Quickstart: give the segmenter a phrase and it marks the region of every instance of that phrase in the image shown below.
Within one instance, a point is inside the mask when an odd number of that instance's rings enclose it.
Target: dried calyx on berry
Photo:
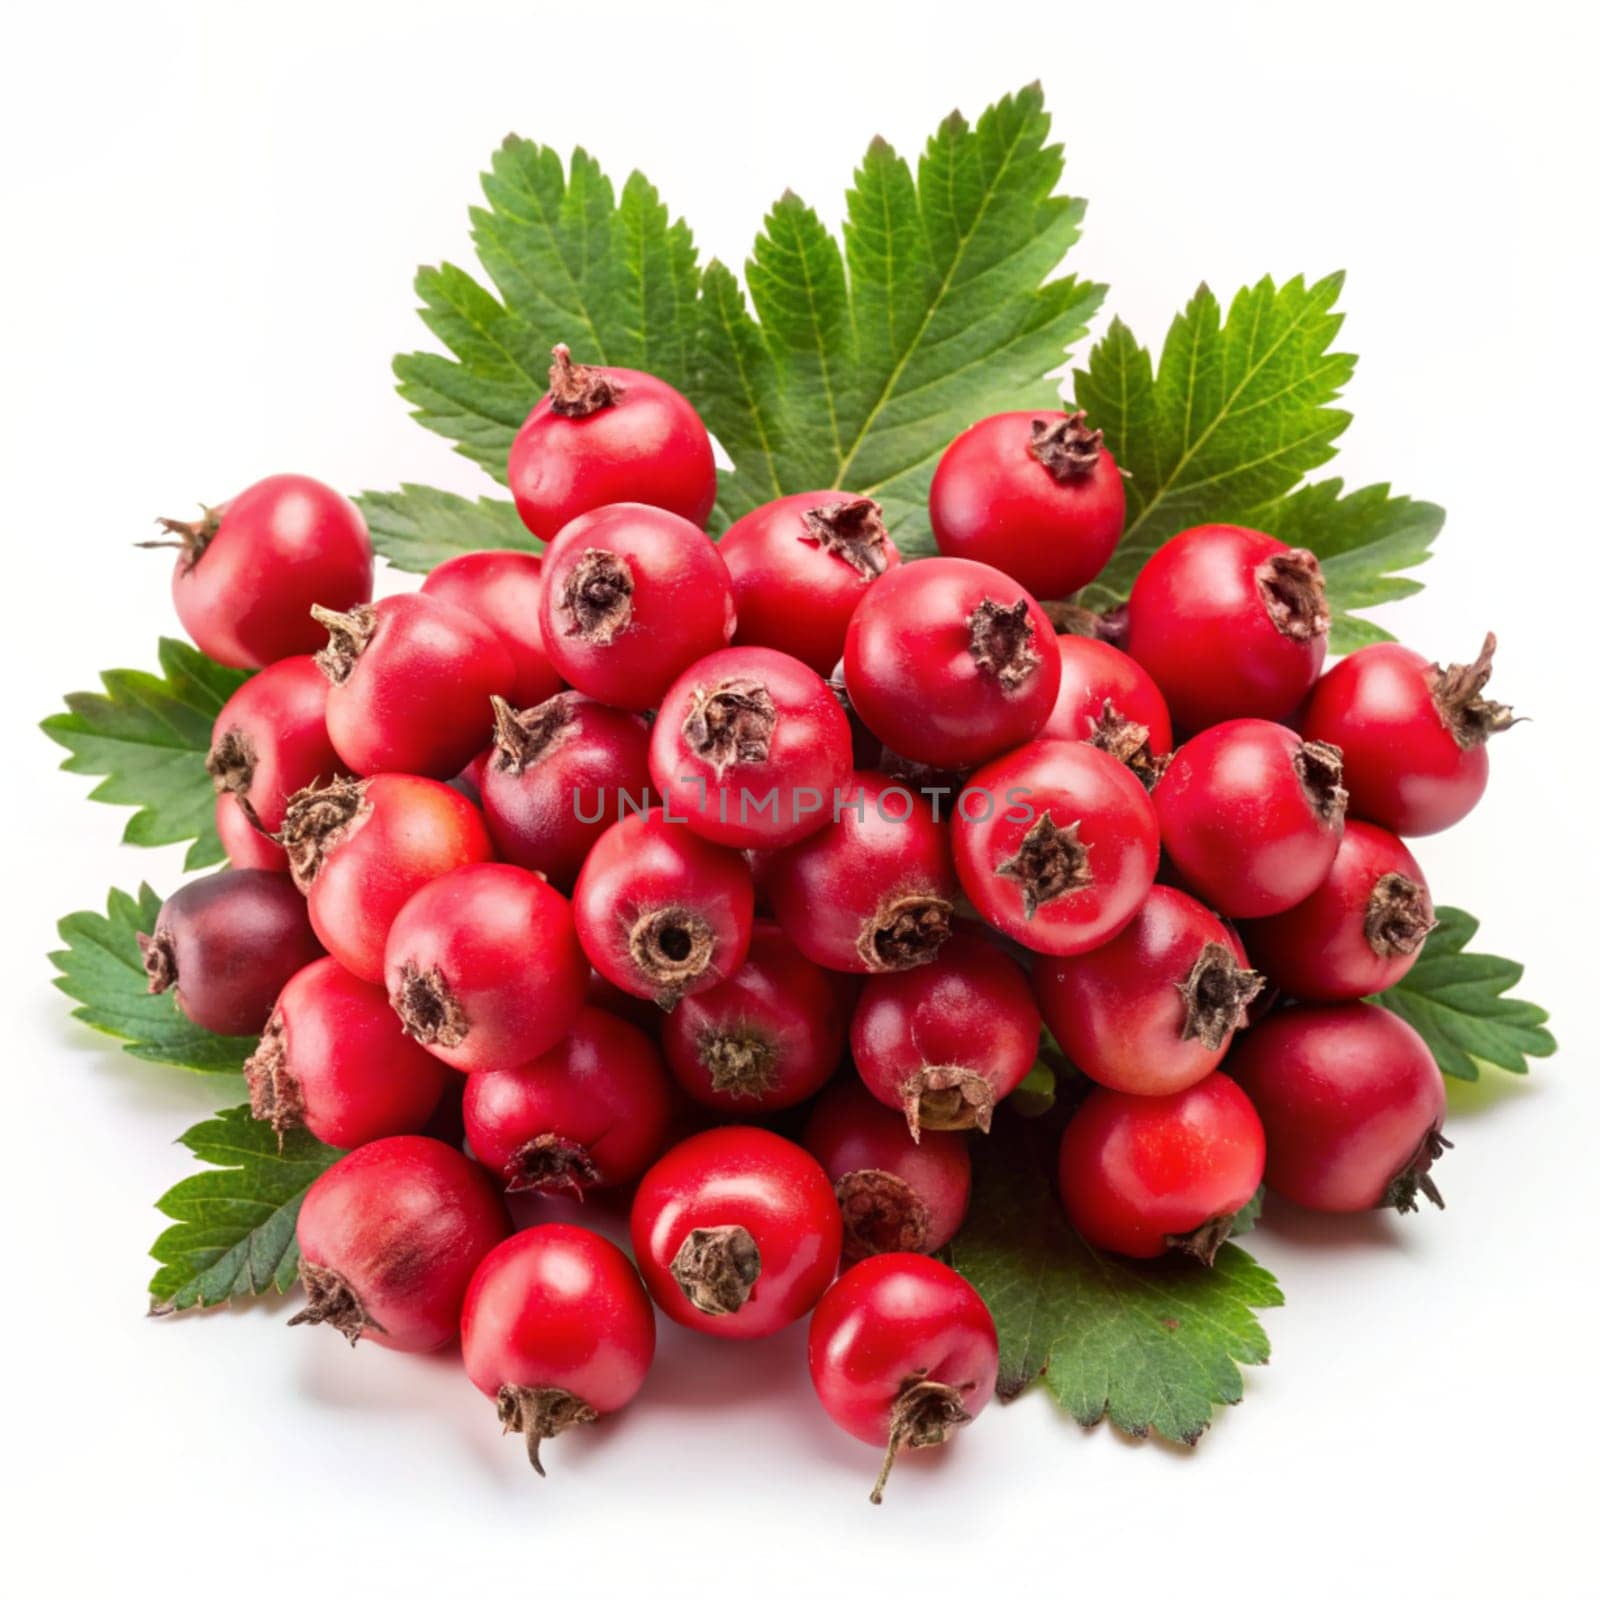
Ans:
[[[575,712],[572,699],[564,694],[558,694],[535,706],[518,711],[499,695],[491,697],[494,726],[495,765],[500,770],[519,775],[566,742],[575,730]]]
[[[1032,919],[1039,907],[1094,882],[1089,846],[1079,839],[1080,822],[1075,820],[1062,829],[1049,811],[1042,811],[1021,840],[1017,853],[994,868],[997,876],[1017,880],[1022,890],[1025,917]]]
[[[303,1122],[304,1103],[298,1082],[288,1069],[284,1019],[280,1011],[275,1011],[262,1035],[257,1048],[245,1062],[243,1068],[252,1116],[269,1124],[279,1137],[280,1149],[285,1132]]]
[[[190,521],[162,517],[157,519],[158,526],[170,537],[136,542],[136,548],[153,549],[178,549],[181,553],[180,570],[189,571],[197,564],[221,526],[221,510],[202,505],[200,518]]]
[[[1491,632],[1486,635],[1483,647],[1474,662],[1443,667],[1435,663],[1429,670],[1429,691],[1440,716],[1458,747],[1465,751],[1480,747],[1494,734],[1504,731],[1518,720],[1509,706],[1485,698],[1482,692],[1490,679],[1497,642],[1495,635]]]
[[[506,1385],[501,1387],[496,1398],[497,1416],[506,1433],[519,1432],[524,1436],[529,1462],[540,1477],[547,1476],[540,1460],[540,1446],[544,1440],[554,1438],[571,1427],[595,1423],[599,1418],[598,1412],[577,1396],[561,1388]]]
[[[555,1133],[545,1133],[536,1136],[518,1149],[505,1164],[502,1177],[508,1193],[533,1193],[581,1200],[586,1190],[598,1185],[601,1175],[592,1154],[584,1144]]]
[[[902,1103],[909,1131],[918,1142],[923,1131],[960,1131],[975,1128],[984,1134],[990,1130],[995,1103],[994,1087],[982,1074],[964,1067],[931,1065],[923,1068],[906,1081],[902,1090]]]
[[[466,1041],[470,1030],[469,1018],[442,973],[436,966],[423,970],[409,960],[401,966],[394,1007],[407,1034],[425,1046],[457,1047]]]
[[[695,911],[680,907],[667,907],[640,915],[628,933],[628,950],[632,961],[653,987],[655,1000],[663,1010],[671,1010],[681,999],[688,986],[705,973],[715,952],[716,934],[709,922]]]
[[[761,1273],[760,1252],[752,1235],[741,1225],[726,1225],[692,1229],[685,1237],[670,1266],[671,1275],[696,1309],[709,1316],[731,1315],[744,1307]]]
[[[632,618],[633,577],[625,558],[612,551],[594,548],[584,550],[568,575],[560,594],[557,610],[564,634],[597,645],[609,645],[629,624]]]
[[[1089,428],[1086,423],[1086,412],[1080,410],[1051,421],[1034,420],[1028,450],[1051,474],[1058,483],[1067,483],[1087,476],[1093,472],[1101,454],[1103,442],[1103,430]]]
[[[353,1347],[367,1330],[384,1333],[384,1327],[368,1314],[350,1283],[338,1271],[301,1259],[300,1278],[307,1295],[307,1305],[288,1320],[288,1326],[328,1324],[342,1334]]]
[[[843,1222],[847,1257],[860,1258],[891,1252],[923,1252],[927,1246],[933,1221],[929,1207],[905,1180],[884,1170],[868,1168],[845,1173],[834,1184]]]
[[[1147,790],[1153,790],[1171,760],[1171,754],[1158,756],[1151,751],[1149,729],[1118,712],[1108,698],[1092,725],[1087,743],[1111,756],[1132,771]]]
[[[874,501],[865,497],[813,508],[802,513],[803,532],[801,537],[816,543],[825,552],[837,555],[862,577],[871,579],[882,574],[887,568],[887,532],[880,506]]]
[[[365,781],[339,778],[321,787],[312,786],[297,792],[287,802],[284,821],[275,838],[285,849],[294,881],[304,892],[315,880],[327,855],[371,809],[366,799]]]
[[[1316,556],[1307,549],[1295,548],[1267,557],[1256,569],[1256,584],[1269,616],[1279,633],[1298,641],[1309,641],[1328,633],[1331,621],[1324,576]]]
[[[1364,936],[1374,954],[1385,959],[1412,955],[1419,950],[1436,923],[1430,897],[1425,887],[1403,872],[1386,872],[1377,880],[1369,898],[1363,925]]]
[[[695,688],[681,729],[689,750],[706,761],[720,781],[730,765],[766,762],[777,721],[777,709],[767,685],[755,678],[729,678],[709,687]]]
[[[1263,992],[1266,981],[1261,973],[1239,964],[1232,949],[1224,943],[1207,942],[1183,982],[1177,987],[1185,1005],[1185,1017],[1179,1036],[1184,1040],[1197,1039],[1209,1050],[1221,1049],[1231,1033],[1248,1024],[1250,1004]]]
[[[623,386],[599,369],[573,363],[568,345],[561,343],[552,348],[552,363],[549,374],[549,409],[561,416],[574,419],[586,417],[597,411],[617,404],[626,392]]]
[[[1420,1193],[1439,1209],[1445,1209],[1445,1203],[1431,1173],[1432,1167],[1445,1151],[1454,1147],[1438,1128],[1433,1128],[1426,1134],[1415,1152],[1390,1181],[1379,1203],[1383,1207],[1390,1207],[1403,1214],[1418,1210],[1417,1197]]]
[[[1341,753],[1337,747],[1321,741],[1308,740],[1301,743],[1294,752],[1291,761],[1302,791],[1319,821],[1331,825],[1343,818],[1350,797],[1343,785],[1343,763]]]
[[[347,612],[337,612],[316,604],[311,607],[311,615],[329,631],[329,642],[315,654],[314,660],[332,684],[341,684],[348,679],[361,655],[370,643],[379,619],[374,607],[364,604],[353,607]]]
[[[974,1420],[963,1403],[961,1391],[952,1386],[934,1381],[921,1372],[905,1379],[891,1409],[889,1436],[884,1460],[870,1497],[872,1505],[880,1504],[899,1450],[935,1447],[946,1442],[956,1430]]]
[[[1022,597],[1009,607],[987,597],[980,601],[968,618],[969,652],[979,668],[1007,690],[1019,689],[1038,669],[1042,659],[1029,613],[1029,601]]]
[[[930,894],[906,893],[884,898],[873,917],[863,923],[856,950],[870,972],[903,971],[932,961],[951,933],[954,907],[949,900]]]

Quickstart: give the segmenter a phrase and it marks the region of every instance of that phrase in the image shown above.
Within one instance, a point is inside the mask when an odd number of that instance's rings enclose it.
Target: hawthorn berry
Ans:
[[[1163,698],[1150,675],[1131,656],[1100,639],[1064,633],[1055,639],[1061,663],[1061,679],[1055,706],[1037,737],[1087,742],[1122,761],[1150,788],[1158,778],[1173,748],[1172,722]]]
[[[540,619],[541,561],[532,552],[504,549],[466,551],[437,565],[423,582],[421,592],[465,610],[493,632],[510,655],[516,673],[507,697],[519,706],[533,706],[558,693],[564,687],[544,648]]]

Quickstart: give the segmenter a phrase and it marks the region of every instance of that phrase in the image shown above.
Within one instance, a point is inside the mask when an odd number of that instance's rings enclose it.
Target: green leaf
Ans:
[[[106,776],[89,797],[104,803],[139,807],[124,829],[124,842],[153,847],[192,839],[184,864],[191,870],[216,864],[225,858],[214,827],[214,794],[205,766],[214,721],[225,701],[251,674],[218,665],[188,644],[164,637],[157,648],[162,677],[141,671],[117,669],[102,674],[103,693],[83,692],[66,695],[67,712],[47,717],[40,726],[49,737],[71,753],[61,767],[72,772]]]
[[[1436,908],[1437,923],[1414,966],[1400,984],[1372,999],[1416,1027],[1430,1048],[1443,1074],[1468,1081],[1478,1079],[1481,1067],[1488,1064],[1517,1075],[1528,1073],[1528,1058],[1553,1055],[1557,1044],[1547,1028],[1548,1012],[1532,1003],[1505,996],[1524,976],[1522,964],[1465,948],[1478,932],[1479,922],[1463,910],[1442,905]]]
[[[776,495],[834,486],[873,496],[882,503],[888,525],[907,555],[931,551],[925,501],[936,460],[957,431],[991,411],[1059,405],[1058,387],[1047,378],[1103,299],[1103,287],[1054,273],[1079,233],[1084,203],[1054,193],[1063,168],[1060,146],[1046,144],[1050,125],[1037,84],[990,106],[973,126],[953,113],[928,143],[915,170],[880,138],[869,147],[848,193],[842,246],[801,199],[786,193],[770,211],[746,268],[749,304],[731,272],[715,261],[704,272],[697,363],[690,394],[736,467],[724,477],[716,520],[720,526]]]
[[[464,552],[500,548],[531,551],[537,542],[524,526],[512,502],[482,497],[474,501],[449,492],[417,484],[401,484],[399,491],[369,491],[355,497],[368,526],[376,550],[392,565],[407,572],[428,573],[441,562]]]
[[[157,1201],[157,1209],[175,1223],[157,1238],[150,1254],[160,1265],[149,1286],[153,1313],[160,1314],[222,1304],[236,1297],[287,1291],[293,1286],[300,1262],[294,1231],[301,1202],[309,1185],[344,1153],[317,1141],[301,1129],[286,1131],[281,1143],[269,1124],[253,1119],[247,1107],[234,1107],[190,1129],[179,1140],[212,1169],[180,1181]]]
[[[1038,1155],[1040,1142],[1007,1116],[974,1148],[975,1188],[967,1223],[951,1245],[952,1262],[976,1287],[994,1315],[1000,1337],[1000,1394],[1009,1399],[1040,1378],[1059,1405],[1087,1427],[1107,1416],[1122,1431],[1141,1437],[1153,1432],[1193,1445],[1209,1425],[1215,1406],[1236,1403],[1244,1392],[1240,1366],[1266,1362],[1270,1348],[1254,1310],[1283,1303],[1275,1278],[1235,1244],[1224,1244],[1211,1269],[1182,1258],[1142,1264],[1099,1252],[1084,1244],[1066,1224]]]
[[[71,1014],[92,1028],[124,1041],[123,1049],[142,1060],[206,1072],[236,1072],[255,1047],[255,1037],[223,1037],[197,1027],[178,1011],[171,994],[150,995],[136,936],[153,930],[162,901],[147,884],[141,885],[137,899],[115,888],[109,893],[106,914],[78,912],[61,919],[57,930],[65,946],[49,956],[59,973],[54,986],[79,1003]]]

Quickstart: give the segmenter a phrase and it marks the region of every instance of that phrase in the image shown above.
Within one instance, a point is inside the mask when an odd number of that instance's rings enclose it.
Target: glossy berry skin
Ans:
[[[1354,1002],[1335,1005],[1296,1007],[1273,1014],[1242,1037],[1228,1068],[1260,1114],[1269,1141],[1266,1181],[1275,1194],[1313,1210],[1340,1213],[1390,1206],[1402,1211],[1415,1210],[1418,1190],[1442,1206],[1428,1170],[1447,1145],[1440,1133],[1447,1111],[1443,1078],[1425,1042],[1409,1024],[1381,1007]]]
[[[1037,602],[1010,576],[978,562],[933,557],[903,566],[876,581],[851,618],[844,650],[844,679],[854,711],[877,737],[904,758],[947,770],[961,772],[1033,737],[1051,713],[1059,687],[1060,665],[1053,630]]]
[[[671,1149],[640,1180],[630,1219],[633,1254],[653,1299],[674,1321],[724,1339],[749,1339],[771,1335],[809,1312],[832,1280],[840,1258],[842,1226],[832,1187],[816,1160],[797,1145],[761,1128],[730,1126],[694,1135]]]
[[[393,920],[417,889],[460,866],[490,859],[493,847],[476,806],[455,790],[431,779],[388,773],[363,781],[339,780],[324,787],[305,790],[290,800],[282,832],[295,882],[306,895],[312,927],[329,953],[363,981],[384,985],[384,948]]]
[[[668,511],[634,503],[611,504],[569,522],[546,548],[542,569],[541,624],[548,656],[563,679],[581,692],[612,706],[642,711],[655,705],[672,682],[698,659],[730,643],[736,623],[731,579],[715,545],[696,524]]]
[[[763,879],[776,919],[803,955],[817,964],[841,972],[868,973],[900,970],[931,960],[949,932],[957,886],[951,863],[948,822],[937,817],[928,798],[879,774],[857,771],[847,780],[827,824],[799,844],[788,847],[763,864]]]
[[[668,1011],[686,995],[715,986],[740,968],[749,947],[755,894],[748,866],[740,854],[709,843],[655,810],[644,816],[631,815],[614,824],[594,845],[577,879],[573,902],[578,937],[593,968],[624,992],[653,1000]]]
[[[1168,756],[1173,748],[1172,724],[1167,706],[1153,679],[1131,656],[1100,639],[1064,634],[1055,639],[1061,664],[1061,678],[1056,703],[1038,737],[1092,742],[1125,760],[1117,741],[1123,725],[1129,723],[1145,729],[1142,754],[1148,759]]]
[[[879,1504],[890,1471],[900,1449],[937,1446],[978,1415],[992,1397],[998,1377],[998,1339],[993,1319],[977,1291],[953,1269],[924,1255],[898,1252],[875,1256],[852,1267],[828,1290],[811,1321],[808,1342],[809,1369],[815,1390],[830,1418],[853,1437],[888,1451],[871,1499]]]
[[[193,881],[176,890],[162,905],[152,934],[137,936],[151,994],[168,992],[183,1015],[200,1027],[224,1035],[248,1035],[262,1030],[280,990],[297,971],[323,954],[302,898],[283,874],[255,869],[230,869]]]
[[[831,490],[789,495],[759,507],[735,521],[717,545],[732,578],[738,617],[737,644],[765,646],[796,657],[826,678],[842,656],[850,616],[878,577],[899,565],[901,558],[875,502]]]
[[[556,886],[570,889],[590,849],[611,824],[621,819],[625,803],[647,808],[654,799],[648,764],[649,729],[641,717],[567,690],[519,712],[503,701],[495,702],[496,740],[480,769],[478,781],[485,819],[499,856],[520,866],[544,873]]]
[[[793,1106],[815,1094],[831,1077],[842,1059],[847,1025],[844,982],[805,958],[776,924],[755,923],[746,959],[739,970],[719,984],[682,1000],[663,1021],[660,1040],[673,1076],[693,1101],[733,1116],[753,1116]]]
[[[650,772],[669,809],[700,837],[735,848],[777,848],[800,840],[828,821],[834,795],[851,771],[851,731],[847,715],[824,680],[801,661],[764,647],[735,647],[706,656],[675,681],[663,699],[650,738]]]
[[[1325,658],[1329,620],[1322,575],[1314,556],[1261,532],[1231,525],[1210,524],[1186,530],[1157,549],[1136,579],[1129,598],[1127,650],[1155,679],[1179,728],[1192,732],[1235,718],[1287,719],[1315,680]]]
[[[480,1264],[468,1288],[461,1320],[462,1356],[469,1380],[495,1403],[504,1431],[523,1433],[531,1465],[543,1477],[539,1444],[575,1425],[591,1423],[626,1406],[640,1390],[653,1358],[656,1340],[654,1311],[633,1266],[616,1246],[588,1229],[554,1222],[522,1230],[495,1247]]]
[[[352,976],[330,957],[301,968],[279,995],[259,1046],[244,1067],[253,1115],[281,1132],[301,1125],[318,1140],[341,1149],[352,1149],[380,1138],[419,1132],[427,1125],[444,1091],[448,1069],[405,1035],[384,991]]]
[[[883,1104],[901,1110],[914,1137],[924,1127],[936,1130],[978,1128],[987,1132],[994,1106],[1015,1088],[1032,1068],[1038,1052],[1041,1019],[1024,972],[1010,956],[970,927],[959,927],[931,963],[907,971],[873,976],[864,985],[852,1018],[850,1040],[855,1066],[866,1089]]]
[[[456,1339],[467,1286],[480,1261],[511,1229],[503,1203],[488,1173],[451,1146],[421,1136],[401,1136],[370,1142],[345,1156],[313,1182],[300,1209],[296,1231],[308,1304],[289,1325],[329,1323],[353,1344],[363,1339],[390,1349],[419,1352],[440,1348]]]
[[[1069,417],[1056,410],[1000,413],[977,422],[956,437],[939,462],[929,491],[928,513],[940,554],[986,563],[1010,575],[1040,600],[1064,598],[1093,580],[1107,563],[1124,528],[1125,496],[1122,477],[1098,430],[1087,429],[1081,411]]]
[[[564,687],[545,650],[540,622],[541,562],[532,552],[499,549],[469,551],[438,564],[423,582],[421,592],[466,610],[494,633],[511,657],[516,674],[507,698],[520,707],[535,705],[560,691]]]
[[[1041,739],[976,771],[959,797],[952,822],[955,862],[964,891],[986,921],[1028,948],[1049,955],[1077,955],[1109,940],[1132,918],[1154,880],[1159,852],[1158,830],[1149,795],[1129,769],[1107,753],[1083,743]]]
[[[575,517],[601,507],[629,500],[663,508],[703,528],[715,501],[717,476],[706,428],[688,400],[672,386],[648,373],[624,368],[575,366],[565,346],[555,347],[550,391],[538,402],[517,435],[508,458],[508,480],[519,515],[535,538],[549,542]]]
[[[316,659],[331,683],[327,705],[328,737],[342,760],[356,773],[406,772],[442,779],[454,777],[487,743],[492,723],[490,697],[510,693],[515,676],[512,658],[491,629],[469,613],[432,595],[397,594],[342,615],[318,609],[330,639]]]
[[[1309,742],[1280,724],[1242,718],[1210,728],[1181,745],[1153,792],[1163,848],[1183,880],[1213,909],[1229,917],[1260,917],[1286,910],[1310,895],[1329,874],[1342,837],[1346,799],[1341,783],[1338,752],[1329,745]]]
[[[1230,1078],[1214,1072],[1184,1090],[1164,1095],[1132,1095],[1105,1088],[1093,1089],[1066,1127],[1060,1148],[1058,1176],[1063,1207],[1074,1228],[1090,1245],[1140,1259],[1153,1259],[1175,1248],[1209,1263],[1228,1234],[1227,1223],[1253,1196],[1261,1183],[1267,1147],[1261,1120],[1245,1095]]]
[[[635,1180],[660,1152],[667,1139],[672,1109],[669,1081],[658,1049],[639,1028],[591,1005],[581,1011],[564,1038],[539,1055],[514,1068],[473,1074],[467,1084],[463,1104],[466,1134],[474,1154],[497,1174],[509,1193],[565,1194],[579,1198],[590,1188],[614,1187]]]
[[[164,519],[163,524],[183,545],[172,579],[172,598],[181,623],[202,651],[228,667],[261,668],[288,656],[310,654],[323,642],[323,631],[309,613],[313,604],[341,611],[371,599],[374,561],[366,525],[354,505],[331,488],[309,477],[282,473],[262,480],[190,524]]]
[[[932,1253],[953,1239],[965,1218],[971,1191],[971,1163],[964,1134],[923,1129],[919,1140],[912,1137],[900,1108],[886,1108],[855,1079],[844,1079],[819,1098],[805,1126],[802,1144],[821,1164],[834,1186],[844,1225],[844,1256],[848,1261],[897,1250]]]
[[[1306,701],[1302,722],[1305,737],[1330,741],[1342,750],[1352,813],[1408,838],[1436,833],[1463,819],[1480,800],[1488,781],[1487,739],[1512,721],[1509,709],[1484,698],[1495,642],[1491,634],[1476,663],[1442,668],[1396,643],[1382,642],[1354,651],[1319,680]]]
[[[506,863],[464,864],[424,885],[408,900],[392,922],[385,944],[385,978],[389,997],[408,1034],[447,1064],[467,1073],[513,1067],[542,1053],[563,1037],[583,1006],[590,968],[578,942],[570,903],[537,874]]]
[[[1396,835],[1369,823],[1349,818],[1328,878],[1304,900],[1278,915],[1244,923],[1240,929],[1257,967],[1284,993],[1300,1000],[1326,1001],[1354,999],[1381,992],[1399,982],[1414,965],[1435,919],[1426,880],[1414,857]]]

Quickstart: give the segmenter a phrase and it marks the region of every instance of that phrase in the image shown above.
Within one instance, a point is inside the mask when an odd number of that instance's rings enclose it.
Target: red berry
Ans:
[[[1315,556],[1256,530],[1212,523],[1187,530],[1157,549],[1138,576],[1129,598],[1127,649],[1155,678],[1179,727],[1192,732],[1226,720],[1243,717],[1288,718],[1314,681],[1325,657],[1329,619],[1322,572]]]
[[[714,504],[717,486],[713,456],[705,428],[690,402],[675,388],[649,373],[625,368],[575,365],[565,344],[554,346],[549,391],[535,406],[511,446],[507,476],[520,517],[537,539],[551,541],[574,517],[624,500],[661,507],[703,528]]]
[[[1032,984],[1047,1025],[1070,1061],[1098,1084],[1132,1094],[1165,1095],[1190,1087],[1218,1065],[1264,983],[1260,974],[1243,966],[1236,937],[1212,912],[1179,890],[1157,884],[1132,920],[1112,941],[1079,956],[1041,959],[1034,964]]]
[[[774,848],[798,841],[828,821],[834,795],[851,771],[851,730],[846,714],[824,680],[803,663],[768,648],[736,647],[707,655],[676,680],[663,699],[650,736],[650,768],[657,788],[691,831],[714,842],[738,848]]]
[[[356,976],[374,984],[384,983],[384,948],[390,927],[403,906],[421,886],[464,864],[488,860],[493,850],[479,813],[469,800],[442,782],[402,774],[387,774],[360,781],[340,779],[324,787],[305,789],[290,799],[281,833],[295,882],[307,896],[312,927],[327,950]]]
[[[469,1379],[494,1402],[504,1432],[522,1432],[531,1465],[541,1477],[540,1444],[573,1426],[592,1423],[623,1408],[640,1390],[656,1350],[654,1311],[633,1266],[614,1244],[587,1229],[567,1224],[545,1224],[523,1230],[495,1247],[481,1262],[468,1287],[461,1323],[462,1355]]]
[[[936,1130],[978,1128],[987,1132],[995,1104],[1006,1097],[1030,1071],[1038,1054],[1041,1020],[1023,971],[1009,955],[968,926],[957,929],[931,964],[868,978],[857,1003],[851,1025],[851,1049],[863,1084],[882,1104],[900,1109],[914,1138],[923,1127]]]
[[[1125,508],[1123,479],[1099,431],[1087,428],[1084,412],[1007,412],[984,419],[957,436],[941,458],[929,490],[928,515],[941,554],[984,562],[1010,575],[1039,599],[1063,598],[1092,581],[1106,565],[1122,533]]]
[[[1153,792],[1163,847],[1183,880],[1216,911],[1231,917],[1262,917],[1287,909],[1310,895],[1329,874],[1342,835],[1347,798],[1342,782],[1339,750],[1324,743],[1306,741],[1286,727],[1260,720],[1242,719],[1212,726],[1180,747]]]
[[[458,607],[425,594],[399,594],[341,615],[318,606],[315,613],[330,633],[328,643],[315,657],[331,684],[327,705],[328,735],[337,753],[356,773],[409,772],[442,779],[453,777],[486,745],[492,725],[490,696],[509,694],[515,674],[511,656],[489,627]]]
[[[738,616],[737,643],[769,647],[792,655],[826,677],[840,659],[850,618],[876,578],[900,564],[900,554],[885,529],[880,507],[873,501],[830,490],[791,495],[756,508],[732,524],[717,545],[732,578]]]
[[[286,474],[265,478],[191,523],[162,518],[162,527],[179,540],[181,552],[173,574],[172,599],[184,628],[207,655],[229,667],[259,668],[291,655],[310,654],[322,640],[322,630],[309,613],[313,603],[338,611],[367,602],[372,593],[373,561],[368,531],[357,509],[340,494],[309,477]]]
[[[1038,737],[1089,742],[1124,763],[1149,787],[1157,780],[1173,747],[1171,720],[1163,697],[1150,676],[1132,657],[1099,639],[1065,634],[1056,637],[1061,664],[1061,681],[1055,706]]]
[[[541,563],[537,555],[519,550],[471,550],[440,563],[424,580],[422,592],[469,612],[493,632],[513,659],[515,677],[508,697],[519,706],[532,706],[559,692],[564,687],[544,648],[540,619]]]
[[[352,976],[330,957],[304,967],[289,981],[278,998],[260,1044],[244,1067],[253,1115],[280,1132],[303,1125],[317,1140],[349,1150],[380,1138],[419,1132],[427,1125],[443,1093],[448,1072],[433,1056],[406,1037],[384,991]]]
[[[279,991],[297,971],[323,954],[302,898],[288,879],[277,872],[235,868],[193,881],[169,895],[158,914],[153,933],[137,935],[150,994],[170,992],[180,1012],[196,1025],[214,1033],[239,1036],[258,1033],[267,1021]]]
[[[939,1446],[983,1409],[994,1393],[998,1375],[998,1339],[993,1319],[979,1294],[954,1270],[924,1255],[899,1252],[880,1255],[850,1268],[823,1298],[810,1324],[808,1346],[810,1375],[824,1409],[839,1427],[865,1443],[887,1449],[871,1499],[878,1504],[899,1450]]]
[[[1134,1096],[1103,1087],[1092,1090],[1066,1128],[1059,1152],[1059,1185],[1064,1208],[1073,1227],[1091,1246],[1142,1259],[1154,1258],[1173,1248],[1209,1265],[1230,1231],[1234,1215],[1251,1199],[1261,1184],[1266,1147],[1261,1120],[1244,1094],[1227,1076],[1214,1072],[1178,1093]]]
[[[1407,837],[1439,832],[1466,817],[1481,797],[1488,780],[1487,739],[1515,721],[1509,708],[1484,698],[1496,642],[1490,633],[1476,662],[1444,668],[1395,643],[1377,643],[1356,651],[1335,666],[1314,686],[1302,716],[1305,736],[1334,743],[1342,750],[1352,813]]]
[[[817,964],[842,972],[883,972],[901,970],[931,960],[949,933],[956,885],[950,858],[949,830],[925,797],[878,774],[857,771],[833,800],[832,819],[812,836],[778,853],[765,864],[763,875],[776,918],[802,953]]]
[[[858,607],[848,629],[844,657],[845,681],[853,708],[873,733],[902,757],[952,771],[967,769],[1031,738],[1049,716],[1059,688],[1060,662],[1051,625],[1038,605],[1012,577],[977,562],[934,557],[903,566],[876,582]]]
[[[1229,1069],[1260,1114],[1268,1139],[1267,1186],[1298,1205],[1325,1212],[1352,1212],[1378,1207],[1415,1211],[1419,1191],[1439,1207],[1443,1205],[1429,1169],[1450,1143],[1441,1136],[1447,1104],[1442,1076],[1427,1046],[1412,1026],[1380,1006],[1351,1002],[1337,1005],[1295,1007],[1273,1014],[1243,1036],[1230,1059]]]
[[[684,1140],[660,1159],[640,1181],[630,1217],[633,1252],[652,1297],[674,1321],[723,1338],[742,1339],[769,1336],[809,1312],[833,1278],[841,1255],[842,1223],[831,1185],[819,1164],[800,1147],[761,1128],[735,1126],[715,1129]]]
[[[1076,955],[1111,939],[1132,918],[1154,880],[1159,854],[1158,829],[1150,798],[1137,778],[1112,756],[1087,744],[1041,739],[976,771],[958,799],[953,824],[955,863],[966,895],[989,923],[1032,950],[1051,955]]]
[[[893,1251],[935,1252],[949,1242],[964,1221],[970,1197],[971,1161],[963,1134],[924,1129],[919,1140],[912,1137],[900,1108],[886,1108],[855,1079],[842,1081],[819,1098],[806,1124],[802,1142],[832,1179],[844,1225],[844,1256],[851,1260]]]
[[[308,1189],[296,1222],[301,1279],[308,1293],[308,1306],[290,1320],[290,1325],[329,1323],[353,1344],[364,1337],[387,1348],[417,1352],[437,1349],[456,1338],[468,1283],[480,1261],[509,1231],[509,1219],[489,1174],[456,1150],[434,1139],[401,1135],[364,1144],[323,1173]]]
[[[754,890],[748,866],[739,854],[704,841],[657,810],[626,817],[612,826],[593,847],[579,875],[573,901],[578,936],[592,966],[618,988],[671,1009],[686,995],[714,986],[737,971],[745,959],[752,929]]]

